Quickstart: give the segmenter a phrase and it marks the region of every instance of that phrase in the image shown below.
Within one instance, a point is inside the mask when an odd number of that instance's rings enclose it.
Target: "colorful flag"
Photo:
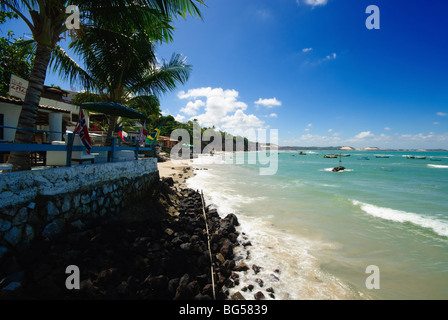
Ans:
[[[152,131],[150,135],[147,136],[147,143],[154,142],[156,142],[160,132],[159,126],[158,128],[156,128]]]
[[[77,126],[74,131],[74,134],[79,134],[80,138],[82,142],[86,148],[86,152],[89,154],[92,147],[92,145],[89,134],[84,114],[81,108],[80,109],[79,118],[79,122]]]
[[[146,138],[146,134],[147,135],[145,127],[146,127],[146,121],[145,121],[142,128],[140,132],[139,140],[140,142],[140,146],[144,146]]]
[[[127,133],[123,131],[121,124],[118,128],[118,137],[119,137],[124,141],[122,142],[126,142],[126,139]]]

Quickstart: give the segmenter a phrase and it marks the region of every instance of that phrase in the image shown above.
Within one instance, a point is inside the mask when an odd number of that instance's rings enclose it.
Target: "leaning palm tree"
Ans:
[[[53,71],[59,71],[59,76],[72,82],[77,82],[90,90],[95,90],[100,96],[94,97],[94,101],[104,101],[120,103],[143,112],[149,118],[155,120],[160,112],[158,96],[163,93],[174,90],[178,84],[184,84],[188,79],[192,68],[181,54],[173,54],[169,61],[164,60],[160,63],[156,58],[154,53],[155,47],[154,41],[144,32],[138,32],[130,35],[120,30],[109,31],[97,25],[93,28],[85,28],[82,35],[70,44],[70,48],[82,58],[86,67],[82,68],[76,63],[62,50],[55,53],[50,65],[54,67]],[[112,137],[117,121],[117,116],[110,116],[107,135]]]
[[[37,110],[45,79],[47,69],[51,56],[52,51],[60,40],[63,33],[67,31],[66,23],[67,17],[66,10],[67,6],[74,4],[78,6],[83,20],[83,24],[100,21],[107,22],[107,26],[112,29],[116,26],[126,27],[135,30],[143,30],[156,38],[163,38],[167,41],[171,39],[171,27],[169,22],[172,16],[181,15],[185,17],[188,14],[201,16],[197,4],[203,4],[202,0],[123,0],[119,1],[101,0],[79,0],[75,1],[55,0],[0,0],[0,10],[16,12],[29,28],[37,45],[34,63],[29,80],[29,84],[19,120],[18,127],[26,129],[34,129]],[[11,152],[9,162],[13,164],[13,171],[30,170],[29,152]],[[15,143],[30,143],[32,139],[31,131],[16,130]]]

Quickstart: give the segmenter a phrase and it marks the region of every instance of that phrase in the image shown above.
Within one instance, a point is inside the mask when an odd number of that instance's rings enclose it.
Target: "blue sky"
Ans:
[[[355,147],[418,148],[448,148],[448,36],[446,20],[448,5],[447,1],[361,0],[206,0],[207,6],[202,8],[203,20],[191,17],[175,21],[174,43],[161,45],[157,50],[157,57],[169,59],[173,52],[184,54],[193,66],[193,72],[188,82],[174,91],[161,96],[162,111],[184,121],[195,118],[204,126],[212,126],[235,133],[245,129],[278,129],[280,145],[316,146],[350,145]],[[380,10],[380,30],[368,30],[364,24],[368,16],[365,12],[368,5],[376,5]],[[48,73],[46,84],[56,83],[66,88],[70,86],[61,82],[55,75]]]

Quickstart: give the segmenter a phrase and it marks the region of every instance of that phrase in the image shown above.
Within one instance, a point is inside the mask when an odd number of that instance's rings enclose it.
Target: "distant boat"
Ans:
[[[407,159],[426,159],[426,156],[406,156]]]
[[[358,160],[370,160],[369,157],[368,157],[362,156],[364,157],[359,157]]]
[[[376,155],[376,158],[390,158],[390,156],[386,155]]]
[[[327,158],[338,158],[339,156],[335,154],[328,154],[330,155],[325,155],[322,157]]]
[[[302,151],[298,154],[301,155],[305,155],[307,154],[302,152]]]
[[[344,157],[348,157],[351,155],[349,154],[342,154],[339,156]]]

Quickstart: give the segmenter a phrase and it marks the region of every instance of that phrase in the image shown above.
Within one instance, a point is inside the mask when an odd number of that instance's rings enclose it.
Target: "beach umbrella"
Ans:
[[[87,102],[80,104],[82,108],[87,110],[92,111],[103,113],[108,115],[119,116],[131,119],[141,119],[145,120],[147,118],[145,114],[142,113],[124,105],[114,102]]]

